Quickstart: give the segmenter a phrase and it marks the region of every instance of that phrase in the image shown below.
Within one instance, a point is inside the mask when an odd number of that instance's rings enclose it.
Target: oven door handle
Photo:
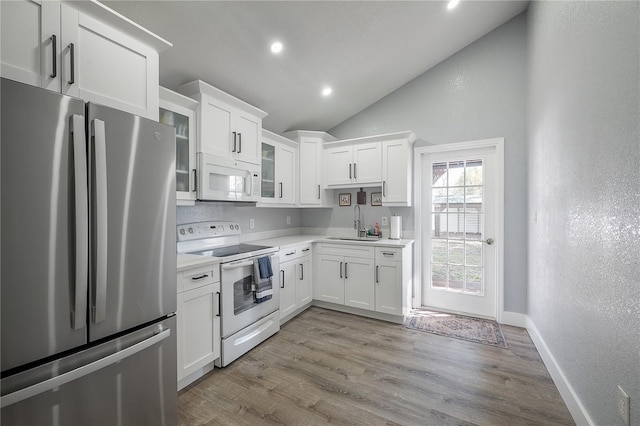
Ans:
[[[221,268],[223,270],[230,270],[244,267],[249,266],[253,266],[253,261],[246,261],[248,262],[233,263],[227,264],[223,264]]]
[[[230,270],[248,266],[253,266],[253,259],[248,261],[236,263],[221,264],[221,270],[225,271],[226,270]],[[268,256],[271,258],[277,256],[278,256],[277,252],[276,254],[272,254]]]

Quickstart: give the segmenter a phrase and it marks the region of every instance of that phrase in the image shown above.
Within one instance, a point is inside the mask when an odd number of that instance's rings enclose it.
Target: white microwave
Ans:
[[[197,179],[197,196],[198,200],[237,202],[258,202],[261,194],[260,185],[260,166],[215,155],[201,153],[197,153],[198,174]]]

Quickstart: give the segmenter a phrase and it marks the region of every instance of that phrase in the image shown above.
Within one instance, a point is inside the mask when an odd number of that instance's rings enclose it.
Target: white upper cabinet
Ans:
[[[267,130],[263,130],[261,141],[261,203],[281,205],[295,205],[296,201],[297,151],[297,143]]]
[[[381,146],[380,142],[350,144],[343,141],[330,144],[332,147],[325,149],[326,179],[327,186],[347,185],[357,184],[356,185],[380,184],[381,180]]]
[[[97,2],[71,2],[18,0],[1,2],[2,76],[8,78],[98,103],[152,119],[158,120],[158,78],[159,72],[158,53],[168,48],[171,44]]]
[[[298,130],[285,133],[286,137],[298,142],[299,175],[298,184],[298,203],[299,207],[321,207],[326,206],[330,197],[326,197],[324,186],[322,183],[324,162],[323,161],[323,143],[335,141],[334,137],[324,132]]]
[[[412,132],[393,133],[332,142],[324,145],[325,177],[326,188],[333,189],[360,187],[381,187],[382,197],[382,204],[388,206],[410,206],[412,197],[412,150],[416,137]]]
[[[60,31],[60,3],[51,1],[38,2],[28,0],[0,1],[1,59],[0,70],[2,77],[59,92],[60,88],[60,48],[61,44]]]
[[[200,80],[197,80],[178,87],[178,91],[183,94],[199,101],[198,147],[197,152],[206,153],[255,164],[261,164],[261,149],[262,119],[268,114]]]
[[[162,87],[159,88],[160,98],[159,119],[161,123],[175,127],[176,131],[176,197],[177,205],[195,205],[196,195],[195,179],[196,159],[196,113],[198,106],[198,102],[192,99]]]
[[[390,139],[382,142],[382,204],[386,206],[411,206],[412,200],[412,194],[413,144],[415,141],[415,135],[409,132],[404,134],[396,139]]]

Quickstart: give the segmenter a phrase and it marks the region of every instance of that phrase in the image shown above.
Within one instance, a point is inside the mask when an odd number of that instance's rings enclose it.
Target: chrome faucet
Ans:
[[[357,203],[354,208],[354,227],[357,231],[357,237],[365,237],[366,235],[366,231],[367,230],[362,227],[362,218],[360,206]]]

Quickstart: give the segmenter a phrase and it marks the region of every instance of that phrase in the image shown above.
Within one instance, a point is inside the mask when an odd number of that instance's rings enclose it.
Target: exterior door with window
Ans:
[[[422,158],[422,204],[423,278],[422,305],[435,308],[465,313],[477,316],[496,318],[496,254],[494,240],[496,229],[496,193],[495,148],[488,147],[426,154]]]

